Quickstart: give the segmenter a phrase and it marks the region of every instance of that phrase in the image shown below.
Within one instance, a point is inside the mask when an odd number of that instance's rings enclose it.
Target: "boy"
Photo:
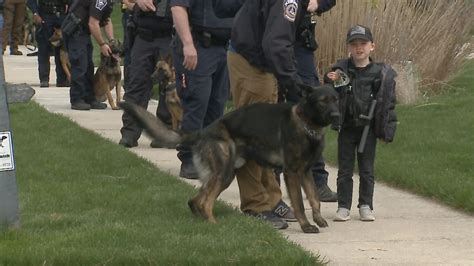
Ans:
[[[385,142],[392,142],[395,133],[397,120],[394,110],[395,106],[395,82],[396,72],[388,65],[381,63],[374,63],[370,57],[370,53],[374,51],[375,47],[370,29],[364,26],[356,25],[347,32],[347,45],[350,57],[346,59],[339,60],[325,78],[326,82],[335,83],[341,78],[340,71],[346,73],[350,79],[350,83],[339,90],[340,98],[341,125],[338,138],[338,160],[339,168],[337,180],[338,208],[334,221],[346,221],[350,219],[350,211],[352,203],[353,180],[352,179],[356,149],[360,180],[358,206],[361,221],[374,221],[373,208],[374,177],[373,172],[377,138]],[[364,142],[363,132],[365,127],[369,128]],[[374,110],[371,117],[370,109]],[[371,107],[375,103],[375,109]]]

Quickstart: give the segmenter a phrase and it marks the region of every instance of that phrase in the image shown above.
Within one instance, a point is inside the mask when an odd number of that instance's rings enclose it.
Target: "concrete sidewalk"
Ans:
[[[374,200],[376,221],[371,223],[358,221],[358,211],[355,204],[352,209],[351,220],[344,223],[332,222],[337,207],[337,203],[322,203],[322,213],[329,223],[329,228],[322,228],[320,234],[304,234],[297,223],[291,223],[288,229],[281,231],[289,240],[297,243],[307,250],[323,256],[333,265],[376,264],[394,264],[425,265],[429,264],[474,265],[474,221],[473,217],[427,199],[390,187],[378,182],[376,186]],[[7,83],[28,83],[37,91],[33,99],[51,112],[65,115],[81,126],[94,131],[114,143],[118,143],[120,136],[119,130],[121,126],[121,111],[104,110],[74,111],[70,109],[68,88],[39,88],[36,57],[16,56],[5,55],[4,60]],[[179,170],[179,164],[175,150],[149,148],[150,140],[143,136],[139,142],[139,146],[129,150],[154,163],[157,167],[176,176]],[[235,181],[219,198],[236,206],[239,206],[239,192]],[[335,182],[337,170],[329,167],[331,188],[336,189]],[[354,177],[354,202],[357,202],[358,192],[358,178]],[[52,59],[51,85],[55,85],[54,67]],[[156,102],[152,102],[149,109],[153,112],[156,108]],[[311,217],[310,211],[307,207],[307,216]],[[198,185],[197,181],[187,183]],[[219,219],[218,212],[215,217]]]

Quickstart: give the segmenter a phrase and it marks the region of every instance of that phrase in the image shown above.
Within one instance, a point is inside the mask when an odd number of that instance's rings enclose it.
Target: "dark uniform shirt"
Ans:
[[[241,8],[235,17],[231,40],[233,48],[251,64],[258,68],[275,74],[279,82],[286,83],[290,80],[298,80],[293,45],[295,40],[296,30],[301,18],[306,12],[308,1],[302,0],[247,0]]]
[[[58,13],[63,14],[67,11],[65,7],[69,4],[69,0],[28,0],[27,2],[27,6],[28,6],[34,15],[35,13],[42,14],[56,14]]]
[[[112,0],[74,0],[71,6],[71,10],[70,11],[75,13],[83,22],[85,27],[89,21],[89,17],[93,17],[99,20],[101,26],[104,26],[109,18],[112,12],[113,4]],[[79,1],[79,3],[76,2]]]
[[[153,31],[153,32],[149,34],[157,34],[163,36],[171,35],[173,26],[171,13],[169,4],[170,0],[161,0],[158,6],[155,7],[157,8],[156,12],[144,12],[138,8],[133,11],[133,18],[135,22],[139,28],[145,29]]]
[[[219,3],[219,0],[202,0],[198,1],[194,0],[170,0],[170,6],[179,6],[186,7],[188,11],[189,15],[189,21],[191,25],[193,34],[201,34],[205,32],[210,34],[213,41],[222,44],[227,44],[228,40],[229,40],[232,26],[232,18],[220,18],[216,16],[215,11],[213,7],[213,3]]]

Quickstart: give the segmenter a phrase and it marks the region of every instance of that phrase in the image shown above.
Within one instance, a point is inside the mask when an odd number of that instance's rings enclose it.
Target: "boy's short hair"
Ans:
[[[369,28],[365,26],[361,25],[357,25],[352,27],[351,27],[348,32],[347,35],[346,43],[349,43],[357,39],[360,39],[368,41],[373,42],[373,37],[371,32]]]

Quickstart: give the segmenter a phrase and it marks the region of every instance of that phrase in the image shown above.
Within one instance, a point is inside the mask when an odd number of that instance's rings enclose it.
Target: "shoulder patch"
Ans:
[[[296,0],[284,0],[283,9],[285,19],[286,19],[291,22],[294,22],[296,18],[296,16],[298,9],[298,1]]]
[[[96,0],[96,6],[95,4],[96,9],[97,9],[101,11],[103,10],[106,5],[107,7],[107,0]]]

